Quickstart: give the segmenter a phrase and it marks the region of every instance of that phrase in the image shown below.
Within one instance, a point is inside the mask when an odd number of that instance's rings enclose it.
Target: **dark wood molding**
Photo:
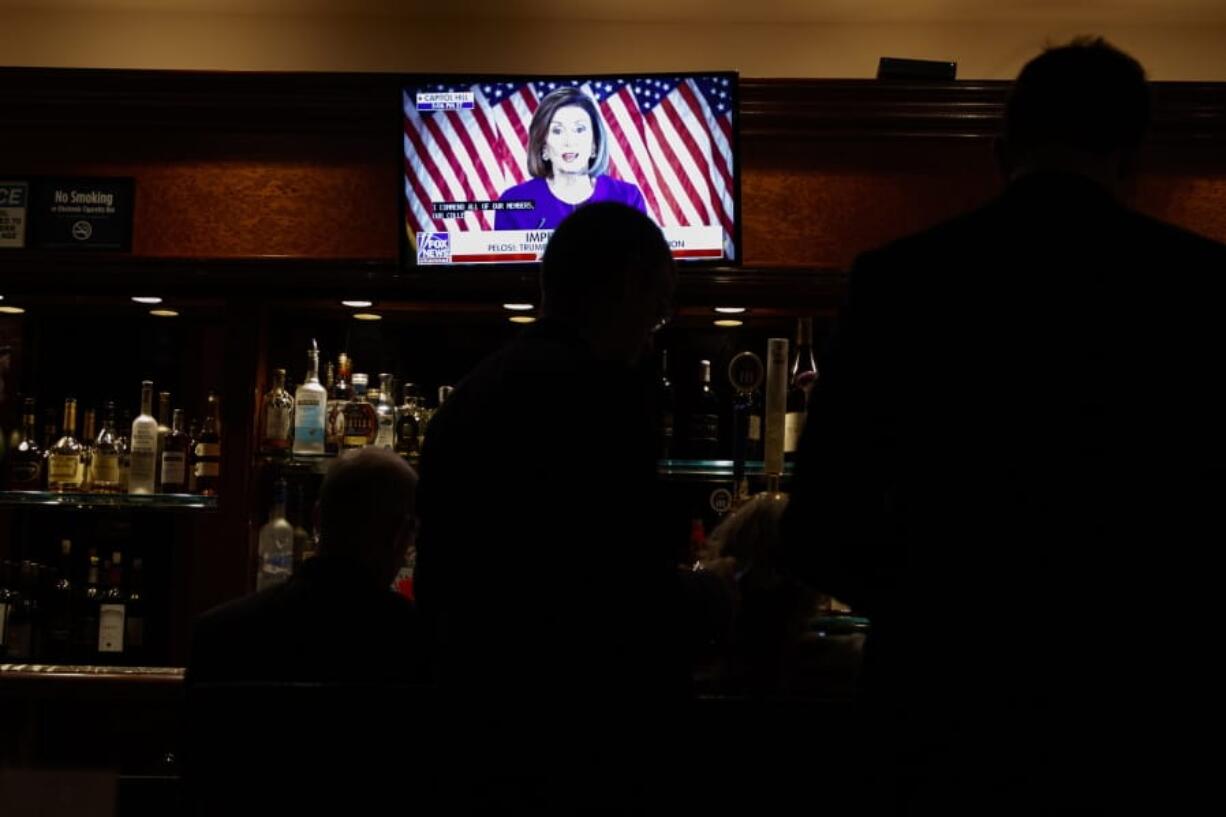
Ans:
[[[371,128],[398,127],[400,74],[384,73],[294,73],[2,68],[0,72],[0,109],[5,111],[6,127],[89,126],[188,128],[207,123],[211,129],[247,131],[354,132]],[[935,82],[862,80],[744,78],[741,83],[741,139],[754,141],[836,139],[984,139],[996,136],[1011,82],[971,80]],[[1226,141],[1226,83],[1160,82],[1154,84],[1154,142]]]

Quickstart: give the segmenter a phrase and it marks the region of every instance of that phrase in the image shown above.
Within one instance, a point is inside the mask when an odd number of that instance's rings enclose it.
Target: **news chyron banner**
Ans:
[[[734,75],[714,74],[709,76],[604,78],[440,84],[404,87],[405,227],[419,265],[533,262],[540,258],[553,229],[575,208],[594,201],[617,201],[642,210],[659,225],[677,259],[736,259],[736,214],[733,143]],[[567,181],[579,180],[579,193],[568,193],[557,184],[568,172]]]

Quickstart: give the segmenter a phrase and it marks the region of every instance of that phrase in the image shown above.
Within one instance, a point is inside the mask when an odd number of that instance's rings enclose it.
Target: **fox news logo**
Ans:
[[[418,234],[418,242],[417,261],[419,265],[440,264],[450,263],[451,257],[450,235],[445,232],[424,232]]]

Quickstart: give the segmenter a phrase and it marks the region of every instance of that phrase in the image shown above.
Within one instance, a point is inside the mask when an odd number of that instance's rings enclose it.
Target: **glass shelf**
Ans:
[[[678,459],[670,459],[658,461],[658,472],[663,477],[734,478],[734,461],[730,459],[704,460]],[[745,462],[745,476],[750,477],[764,477],[764,463],[760,459]],[[793,467],[792,463],[785,463],[783,476],[785,480],[791,474]]]
[[[658,460],[658,473],[664,478],[732,479],[734,475],[734,462],[730,459],[704,460],[682,459]],[[256,463],[277,468],[284,474],[325,474],[337,454],[303,455],[286,456],[260,455],[256,457]],[[759,460],[745,462],[746,477],[759,478],[764,476],[764,463]],[[788,479],[793,468],[792,463],[785,463],[783,478]]]
[[[106,508],[174,510],[183,509],[212,510],[218,508],[218,497],[189,494],[155,494],[145,495],[38,492],[32,491],[1,491],[0,496],[0,506],[38,506],[83,509]]]

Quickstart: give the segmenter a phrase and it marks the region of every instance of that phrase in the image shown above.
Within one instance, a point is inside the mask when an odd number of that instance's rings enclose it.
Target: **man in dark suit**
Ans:
[[[195,623],[187,676],[186,777],[197,814],[230,814],[241,810],[286,809],[298,814],[329,814],[356,809],[366,814],[403,806],[410,798],[419,807],[432,803],[441,786],[437,768],[419,750],[432,733],[433,699],[429,692],[428,646],[413,605],[389,588],[415,536],[415,472],[394,453],[379,449],[366,449],[341,455],[331,466],[321,486],[319,501],[320,554],[304,562],[288,581],[209,611]]]
[[[602,787],[591,775],[607,772],[617,737],[647,711],[686,692],[686,667],[678,639],[679,593],[671,549],[662,541],[656,480],[650,370],[645,360],[653,331],[666,317],[676,279],[670,252],[658,228],[644,214],[616,203],[599,203],[580,208],[552,235],[541,264],[542,320],[470,372],[431,421],[422,455],[420,501],[422,524],[415,581],[417,600],[435,635],[441,684],[449,694],[465,699],[495,764],[539,780],[554,794],[522,807],[591,810],[604,798],[625,795],[635,777]],[[525,732],[534,735],[531,751],[521,744]],[[555,793],[567,787],[584,802]]]
[[[413,606],[389,588],[415,535],[415,473],[401,458],[383,449],[365,449],[339,456],[322,483],[319,500],[320,554],[304,562],[287,582],[210,610],[195,623],[188,675],[189,682],[354,682],[415,683],[428,679],[424,639]]]
[[[1154,744],[1137,739],[1159,725],[1158,707],[1191,693],[1198,651],[1188,637],[1210,595],[1198,591],[1202,546],[1223,541],[1224,379],[1226,247],[1127,209],[1120,198],[1149,118],[1149,93],[1141,65],[1099,39],[1049,50],[1022,69],[1009,100],[999,154],[1008,185],[1001,196],[975,212],[860,257],[851,272],[847,303],[811,404],[785,529],[793,570],[873,619],[862,679],[863,709],[872,716],[871,747],[900,808],[1046,811],[1058,804],[1080,809],[1073,790],[1095,803],[1130,777],[1112,752],[1150,760]]]

